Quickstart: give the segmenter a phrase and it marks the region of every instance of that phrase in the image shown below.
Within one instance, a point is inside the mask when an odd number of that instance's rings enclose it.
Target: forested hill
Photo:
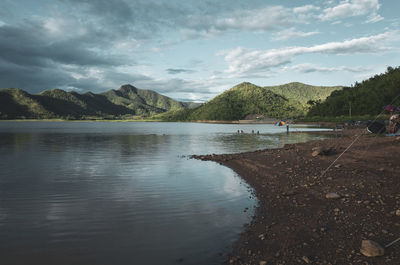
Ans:
[[[260,116],[280,118],[286,117],[294,117],[304,115],[305,109],[299,101],[294,100],[290,100],[283,96],[277,94],[268,89],[246,82],[238,85],[224,92],[196,109],[171,111],[160,115],[159,118],[166,120],[237,120],[244,119],[247,115],[254,114],[259,114]]]
[[[340,90],[344,87],[340,86],[314,86],[297,82],[290,83],[277,86],[269,86],[263,87],[275,93],[283,96],[288,99],[299,101],[303,106],[307,106],[307,102],[312,101],[325,100],[333,91]]]
[[[119,118],[132,118],[138,116],[144,117],[174,109],[185,108],[188,104],[177,101],[150,90],[142,90],[130,85],[123,85],[117,90],[111,90],[104,93],[96,94],[89,92],[82,94],[74,92],[69,92],[59,89],[48,90],[36,95],[30,94],[20,89],[12,88],[0,90],[0,119],[14,119],[29,118],[33,119],[54,118],[74,119],[101,118],[108,118],[112,119]]]
[[[167,121],[180,120],[238,120],[246,118],[247,115],[272,118],[291,118],[305,115],[309,107],[306,103],[310,101],[324,100],[331,92],[343,88],[338,86],[330,87],[312,86],[296,82],[277,86],[262,87],[246,82],[244,82],[224,92],[198,108],[190,110],[176,110],[167,112],[157,117]]]
[[[384,106],[390,104],[398,106],[400,105],[400,67],[394,68],[388,67],[386,72],[372,77],[360,83],[356,82],[354,86],[342,88],[344,90],[335,91],[323,102],[315,102],[308,113],[309,117],[317,116],[324,117],[331,117],[342,116],[355,115],[359,116],[366,115],[376,115],[381,113]]]

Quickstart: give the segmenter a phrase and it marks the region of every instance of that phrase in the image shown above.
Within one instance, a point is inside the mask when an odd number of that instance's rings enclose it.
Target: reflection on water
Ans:
[[[252,213],[244,213],[242,209],[253,206],[255,202],[249,198],[248,188],[231,170],[213,163],[186,159],[187,154],[228,153],[274,147],[288,142],[309,140],[315,137],[304,134],[294,136],[282,134],[267,134],[268,126],[259,126],[260,135],[236,134],[236,126],[229,125],[150,123],[8,123],[0,123],[0,240],[1,264],[178,264],[219,264],[221,260],[220,252],[225,253]]]

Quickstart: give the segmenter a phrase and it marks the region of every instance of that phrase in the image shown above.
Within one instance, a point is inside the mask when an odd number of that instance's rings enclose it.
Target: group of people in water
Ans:
[[[243,134],[245,132],[242,130],[237,130],[238,135],[239,134]],[[253,129],[251,132],[253,135],[255,133]],[[256,133],[256,134],[260,134],[258,130]]]
[[[286,130],[288,134],[289,132],[289,125],[290,124],[286,123]],[[258,130],[257,130],[256,134],[254,130],[253,131],[252,129],[251,134],[255,134],[259,135],[260,134]],[[242,130],[237,130],[237,134],[242,134],[245,132]]]

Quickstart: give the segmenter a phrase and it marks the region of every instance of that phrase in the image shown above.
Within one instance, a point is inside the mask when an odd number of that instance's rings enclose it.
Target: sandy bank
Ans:
[[[361,240],[371,239],[384,246],[400,237],[400,210],[400,191],[400,138],[390,137],[375,137],[371,135],[364,135],[364,130],[352,130],[343,132],[346,136],[327,140],[287,145],[280,149],[266,150],[228,155],[193,156],[198,159],[214,161],[231,168],[235,171],[253,187],[259,202],[254,218],[234,245],[234,251],[225,259],[228,264],[400,264],[400,241],[385,249],[385,254],[380,257],[365,257],[360,252]],[[321,177],[323,171],[357,138],[354,145]],[[340,199],[326,199],[327,193],[336,193],[340,195]]]

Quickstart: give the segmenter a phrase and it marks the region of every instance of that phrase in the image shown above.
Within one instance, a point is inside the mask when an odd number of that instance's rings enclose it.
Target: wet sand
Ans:
[[[400,237],[400,137],[385,137],[368,134],[364,129],[343,130],[341,137],[304,143],[286,145],[281,149],[263,150],[238,154],[220,155],[192,156],[197,159],[214,161],[233,169],[252,187],[259,201],[251,224],[244,224],[245,230],[234,244],[232,252],[226,258],[225,264],[396,264],[400,264],[400,241],[386,248],[383,257],[366,257],[360,253],[361,241],[367,239],[373,240],[384,247],[391,242]],[[356,139],[355,143],[333,165],[332,162]],[[327,193],[337,193],[341,197],[337,199],[326,199]],[[330,169],[323,173],[332,164]]]

